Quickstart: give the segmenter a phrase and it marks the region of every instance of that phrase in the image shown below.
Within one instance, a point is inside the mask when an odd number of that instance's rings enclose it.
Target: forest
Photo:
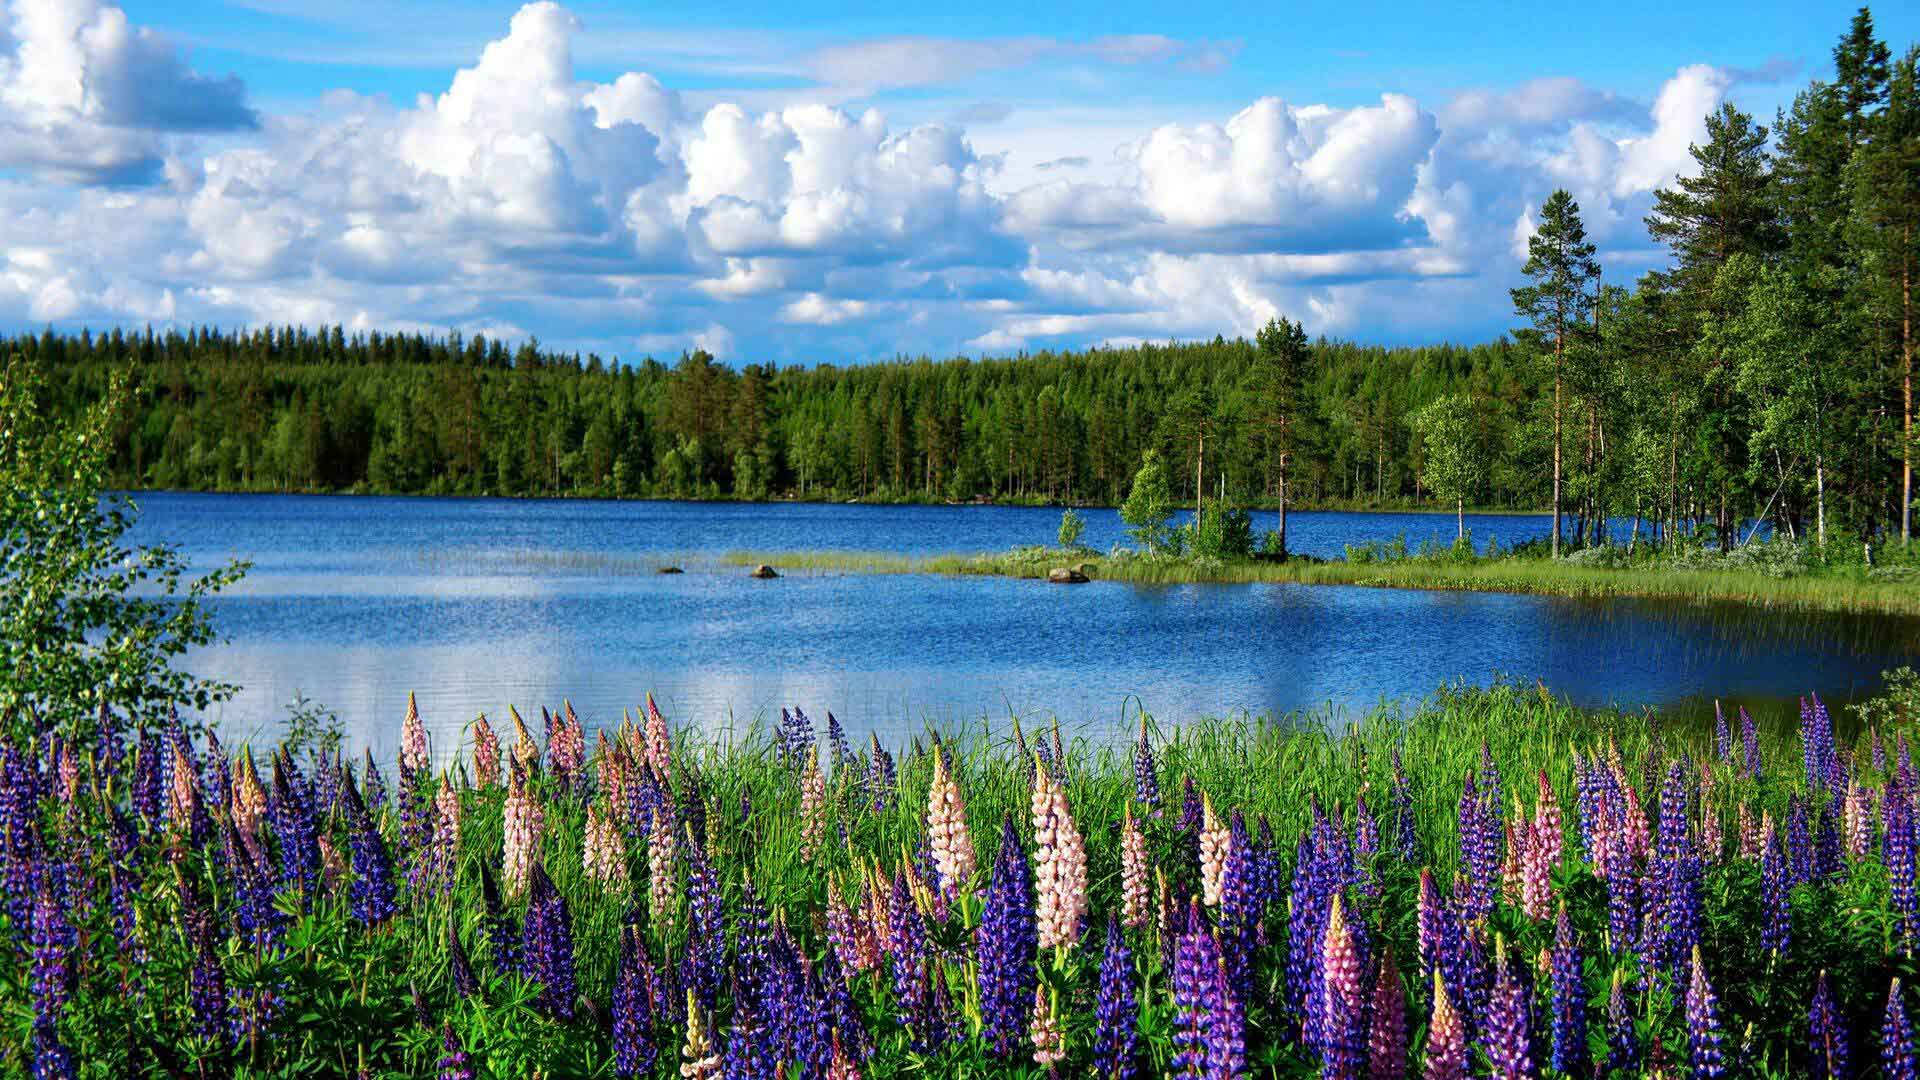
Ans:
[[[1757,518],[1794,537],[1907,538],[1912,530],[1913,280],[1920,244],[1920,102],[1914,49],[1895,59],[1863,9],[1834,49],[1834,79],[1809,83],[1770,125],[1727,105],[1708,117],[1692,171],[1659,191],[1646,229],[1672,253],[1669,265],[1626,288],[1608,284],[1573,197],[1558,191],[1545,201],[1513,294],[1514,333],[1492,342],[1387,348],[1318,338],[1286,318],[1232,338],[983,358],[904,358],[862,365],[729,366],[702,352],[634,362],[450,333],[443,337],[286,326],[25,334],[0,343],[47,372],[51,409],[72,413],[100,396],[114,371],[132,369],[138,404],[117,428],[113,479],[127,488],[604,497],[1023,501],[1118,504],[1149,449],[1162,454],[1178,497],[1256,505],[1556,508],[1555,549],[1607,541],[1609,523],[1630,516],[1733,543],[1742,522]]]

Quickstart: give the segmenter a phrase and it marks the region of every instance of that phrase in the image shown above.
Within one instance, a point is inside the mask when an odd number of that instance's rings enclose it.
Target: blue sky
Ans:
[[[1334,336],[1393,342],[1490,338],[1512,323],[1506,300],[1537,202],[1558,185],[1576,193],[1615,281],[1659,263],[1639,224],[1654,189],[1682,170],[1703,114],[1728,98],[1765,119],[1819,74],[1853,10],[1843,4],[1632,4],[1546,16],[1521,5],[963,4],[931,16],[897,3],[517,4],[344,0],[0,0],[0,215],[8,242],[0,272],[0,322],[11,326],[287,322],[494,333],[629,357],[705,346],[730,361],[857,361],[901,353],[966,354],[1244,332],[1281,313]],[[1875,21],[1896,51],[1920,37],[1920,11],[1887,6]]]

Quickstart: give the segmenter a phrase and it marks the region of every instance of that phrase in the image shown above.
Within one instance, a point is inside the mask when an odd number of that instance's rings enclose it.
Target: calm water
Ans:
[[[473,715],[571,701],[591,722],[615,719],[648,691],[681,723],[746,726],[790,703],[887,736],[935,722],[1059,718],[1090,733],[1112,729],[1142,706],[1164,721],[1325,705],[1360,709],[1386,698],[1422,697],[1446,680],[1539,679],[1585,703],[1673,705],[1718,696],[1762,701],[1814,690],[1842,700],[1871,688],[1876,675],[1920,649],[1920,621],[1862,617],[1800,617],[1683,605],[1294,585],[1134,586],[1104,581],[1069,589],[1006,579],[800,574],[759,582],[717,559],[728,550],[831,549],[928,553],[991,550],[1052,540],[1056,509],[556,502],[146,494],[138,538],[172,540],[203,565],[238,556],[256,564],[241,588],[215,602],[218,625],[229,641],[192,658],[193,670],[245,686],[216,716],[229,734],[270,735],[296,689],[338,711],[358,741],[391,748],[408,689],[414,690],[442,749]],[[1367,539],[1447,540],[1452,519],[1423,514],[1296,514],[1289,527],[1294,548],[1325,556]],[[1470,521],[1477,539],[1511,543],[1545,534],[1545,517],[1487,515]],[[1088,542],[1102,549],[1122,536],[1113,511],[1089,511]],[[686,567],[682,576],[651,572],[666,561]]]

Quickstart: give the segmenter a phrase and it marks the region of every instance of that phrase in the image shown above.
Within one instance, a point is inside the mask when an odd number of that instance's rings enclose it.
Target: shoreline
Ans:
[[[1677,600],[1758,608],[1911,617],[1920,615],[1920,585],[1815,576],[1777,578],[1746,570],[1610,569],[1528,559],[1476,560],[1470,563],[1403,561],[1362,564],[1311,560],[1207,562],[1165,559],[1113,559],[1095,552],[1043,551],[922,556],[822,551],[733,551],[720,556],[723,563],[736,566],[768,565],[780,571],[991,576],[1043,581],[1052,567],[1075,566],[1093,580],[1144,585],[1205,584],[1300,584],[1555,596],[1586,600],[1621,599]]]

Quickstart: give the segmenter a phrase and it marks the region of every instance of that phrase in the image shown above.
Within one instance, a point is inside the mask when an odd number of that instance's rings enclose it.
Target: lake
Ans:
[[[534,712],[569,698],[590,724],[615,720],[650,692],[677,723],[743,728],[792,704],[890,739],[933,723],[1060,721],[1092,736],[1118,732],[1144,707],[1164,725],[1210,715],[1330,706],[1356,713],[1384,699],[1420,699],[1445,681],[1538,680],[1582,703],[1691,708],[1714,697],[1771,704],[1810,690],[1841,701],[1872,690],[1880,670],[1906,662],[1920,644],[1920,620],[1848,615],[1786,615],[1731,607],[1280,584],[1141,586],[1101,581],[1071,589],[1014,579],[799,573],[761,582],[719,559],[731,550],[829,549],[927,554],[992,550],[1052,541],[1060,511],[1042,508],[481,500],[146,493],[135,540],[175,542],[202,567],[235,556],[255,563],[243,585],[213,604],[224,643],[190,657],[189,668],[245,687],[212,715],[227,736],[271,740],[296,690],[338,712],[355,741],[389,753],[411,689],[443,752],[476,713]],[[1451,516],[1328,512],[1291,515],[1293,549],[1329,557],[1366,540],[1450,541]],[[1470,515],[1476,540],[1511,544],[1547,534],[1544,516]],[[1087,542],[1104,549],[1124,535],[1113,510],[1088,510]],[[655,574],[668,561],[687,573]]]

